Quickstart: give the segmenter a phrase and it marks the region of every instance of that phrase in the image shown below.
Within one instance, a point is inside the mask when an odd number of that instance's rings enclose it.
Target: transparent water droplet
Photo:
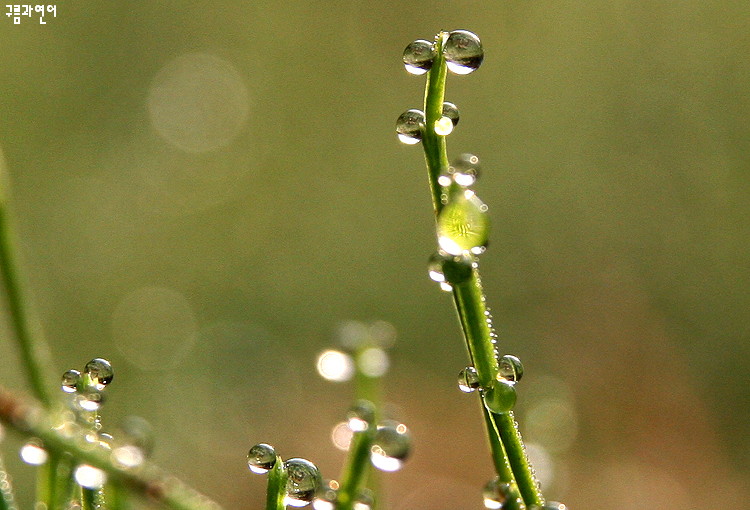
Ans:
[[[476,70],[481,64],[484,57],[484,53],[480,39],[474,33],[464,30],[455,30],[450,33],[444,46],[443,51],[448,69],[455,74],[463,75],[468,74]]]
[[[459,372],[458,379],[458,384],[459,388],[462,392],[469,393],[473,392],[479,388],[480,384],[478,373],[473,366],[468,366]]]
[[[391,472],[399,470],[410,453],[411,445],[411,439],[406,426],[397,422],[389,421],[378,426],[371,449],[371,462],[378,470]]]
[[[465,153],[460,155],[454,160],[449,169],[449,173],[452,177],[454,182],[463,187],[468,187],[473,185],[478,179],[480,175],[480,169],[479,158],[472,154]]]
[[[88,389],[76,396],[75,403],[79,408],[85,411],[92,412],[99,410],[105,399],[104,394],[93,387],[88,388]]]
[[[335,510],[338,499],[338,493],[339,485],[336,480],[328,480],[323,483],[312,503],[314,510]]]
[[[516,402],[517,397],[515,388],[512,383],[503,379],[498,379],[492,387],[484,391],[483,398],[485,405],[491,412],[498,414],[506,413],[512,410]]]
[[[106,386],[112,382],[114,373],[110,363],[106,360],[101,358],[94,358],[85,365],[84,371],[89,377],[93,385],[100,391]]]
[[[486,245],[489,234],[489,218],[487,212],[487,206],[470,190],[463,190],[462,192],[454,194],[440,212],[437,222],[438,241],[442,250],[452,255],[461,255],[465,252]]]
[[[275,450],[271,445],[263,443],[259,443],[250,448],[247,457],[248,468],[254,473],[259,474],[264,474],[274,467],[277,457]]]
[[[99,489],[106,483],[107,477],[106,473],[99,469],[89,465],[85,464],[77,466],[74,472],[74,477],[77,483],[83,487],[89,489]]]
[[[350,380],[354,374],[354,362],[349,354],[335,350],[326,350],[318,356],[317,365],[318,372],[324,379],[335,382],[342,382]]]
[[[138,447],[131,445],[125,445],[115,448],[112,452],[111,457],[114,464],[120,467],[128,469],[129,468],[134,468],[142,465],[145,460],[144,452]]]
[[[371,347],[362,351],[357,357],[357,365],[361,373],[368,377],[375,378],[383,376],[387,372],[390,365],[390,361],[386,351],[378,347]]]
[[[449,187],[452,181],[451,175],[443,174],[439,176],[437,180],[439,185],[443,187]],[[446,202],[447,200],[447,194],[446,196]]]
[[[453,128],[459,123],[460,115],[458,107],[454,104],[450,102],[444,102],[442,112],[442,118],[448,118],[451,122]]]
[[[48,458],[48,453],[43,447],[40,441],[33,439],[23,445],[20,451],[20,457],[27,464],[36,466],[44,464]]]
[[[284,465],[287,474],[286,495],[284,499],[284,503],[289,506],[300,507],[305,506],[313,501],[318,491],[322,484],[322,480],[319,472],[316,466],[308,460],[299,458],[294,458],[286,461]]]
[[[472,275],[474,263],[469,255],[462,253],[459,255],[452,255],[439,251],[433,254],[428,261],[428,273],[431,279],[439,283],[447,283],[450,285],[455,285],[467,281]]]
[[[64,392],[69,393],[75,393],[77,390],[77,386],[79,382],[81,377],[81,373],[77,370],[72,369],[67,371],[63,374],[61,384],[61,388]]]
[[[353,510],[371,510],[373,506],[375,501],[375,497],[373,491],[367,488],[362,488],[359,492],[355,498],[352,506]]]
[[[453,131],[454,125],[448,117],[442,116],[434,122],[434,130],[437,135],[443,136],[447,136]]]
[[[420,142],[422,138],[422,130],[425,123],[425,115],[421,110],[415,109],[410,109],[400,115],[396,123],[396,131],[399,139],[403,144],[412,145]]]
[[[499,369],[498,376],[510,382],[515,383],[521,380],[523,373],[523,366],[519,358],[513,355],[505,354],[499,361]]]
[[[367,430],[370,425],[374,424],[376,412],[375,404],[367,400],[358,400],[349,410],[347,413],[347,420],[348,426],[352,432],[359,432]]]
[[[506,503],[512,499],[512,488],[510,484],[499,481],[497,477],[496,478],[488,482],[483,489],[483,496],[485,508],[496,510],[503,509]]]
[[[415,40],[406,47],[403,54],[403,62],[408,73],[415,75],[422,75],[426,73],[431,69],[434,59],[434,44],[425,40]]]
[[[453,290],[453,286],[446,282],[441,282],[440,285],[440,289],[445,292],[452,292]]]

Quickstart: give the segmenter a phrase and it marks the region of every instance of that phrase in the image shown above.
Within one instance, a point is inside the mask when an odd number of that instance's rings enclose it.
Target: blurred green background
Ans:
[[[414,436],[414,456],[400,473],[384,475],[388,509],[481,509],[480,488],[492,476],[477,401],[456,389],[456,375],[467,360],[450,298],[426,277],[426,261],[436,243],[421,149],[399,145],[393,129],[398,114],[421,104],[424,79],[407,75],[400,62],[405,44],[444,29],[466,28],[481,36],[487,57],[480,71],[466,77],[449,76],[447,98],[461,109],[461,123],[448,140],[450,155],[473,151],[482,159],[484,175],[475,190],[490,207],[493,229],[490,248],[481,260],[484,281],[504,351],[520,356],[527,370],[519,389],[518,417],[550,497],[577,509],[688,509],[737,507],[750,493],[750,402],[748,398],[750,246],[750,5],[747,1],[313,2],[57,1],[57,17],[0,20],[0,142],[13,184],[14,207],[29,281],[60,374],[97,356],[111,360],[117,373],[104,412],[105,427],[130,413],[146,417],[156,429],[156,461],[230,508],[262,509],[265,480],[246,471],[245,454],[254,442],[271,442],[283,457],[308,457],[335,478],[345,455],[330,446],[329,432],[349,407],[352,388],[322,381],[315,372],[315,355],[332,344],[342,320],[389,320],[399,332],[385,391]],[[6,327],[0,347],[0,382],[26,391],[18,356]],[[28,506],[33,470],[17,461],[18,437],[8,434],[1,446]]]

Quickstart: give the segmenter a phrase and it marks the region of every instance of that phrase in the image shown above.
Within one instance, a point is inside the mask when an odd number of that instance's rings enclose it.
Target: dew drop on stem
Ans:
[[[434,129],[436,134],[443,136],[449,135],[457,125],[459,121],[459,111],[455,104],[448,102],[444,102],[443,105],[442,115],[439,119],[435,121]]]
[[[409,432],[405,425],[392,421],[388,421],[378,426],[371,449],[371,462],[378,470],[391,472],[399,470],[410,453],[411,447],[411,440]]]
[[[375,501],[375,496],[372,490],[366,488],[362,488],[359,492],[355,498],[352,506],[353,510],[370,510],[373,508]]]
[[[472,191],[467,189],[454,194],[450,197],[448,202],[438,216],[437,225],[438,241],[441,249],[452,255],[460,255],[467,251],[475,252],[481,247],[487,244],[489,233],[489,218],[487,212],[488,208]]]
[[[269,470],[273,468],[276,462],[277,458],[275,450],[271,445],[263,443],[259,443],[250,448],[247,457],[248,468],[254,473],[259,474],[266,474]]]
[[[485,508],[498,510],[505,508],[506,504],[512,497],[512,488],[510,484],[499,481],[497,477],[487,483],[483,489],[483,498]]]
[[[460,186],[465,187],[469,187],[475,184],[480,175],[480,169],[479,158],[472,154],[465,153],[458,156],[453,162],[449,168],[449,173],[452,177],[453,181]]]
[[[462,75],[468,74],[478,69],[482,62],[484,57],[484,53],[480,39],[474,33],[464,30],[455,30],[450,33],[444,46],[443,51],[448,69],[455,74]]]
[[[425,40],[415,40],[406,47],[403,54],[403,60],[405,68],[410,74],[417,75],[422,75],[426,73],[431,69],[434,59],[434,44]]]
[[[81,377],[81,373],[77,370],[72,369],[67,371],[62,375],[61,388],[63,392],[70,393],[74,393],[77,391],[77,387]]]
[[[305,459],[297,458],[287,460],[284,464],[287,476],[286,491],[284,502],[287,506],[300,507],[305,506],[313,501],[318,491],[322,484],[322,480],[317,467],[311,462]]]
[[[498,379],[491,387],[483,392],[483,399],[487,409],[496,414],[502,414],[507,413],[512,410],[515,405],[517,397],[513,384],[503,379]]]
[[[359,432],[367,430],[374,423],[375,419],[376,409],[374,404],[368,400],[357,400],[347,413],[347,421],[349,429],[353,432]]]
[[[338,493],[339,485],[337,481],[333,480],[327,480],[322,484],[312,504],[314,510],[335,510],[338,500]]]
[[[470,279],[474,266],[474,262],[471,256],[465,253],[457,255],[452,255],[442,251],[437,251],[432,255],[428,261],[428,273],[431,279],[439,283],[446,283],[452,286],[462,283]]]
[[[476,369],[472,366],[468,366],[459,372],[458,379],[458,386],[461,391],[465,393],[471,393],[478,389],[480,385],[479,377]]]
[[[399,140],[403,143],[409,145],[413,145],[420,142],[422,138],[422,132],[425,122],[425,115],[421,110],[415,109],[410,109],[401,114],[398,118],[396,124],[396,130]]]
[[[36,466],[44,464],[48,458],[48,453],[43,447],[40,441],[32,439],[23,446],[20,450],[20,457],[27,464]]]
[[[111,365],[107,360],[100,358],[95,358],[88,362],[83,370],[89,377],[92,383],[98,390],[102,390],[106,386],[112,382],[114,373]]]
[[[502,356],[498,362],[499,366],[498,376],[510,382],[515,383],[521,380],[524,372],[522,362],[515,356],[507,354]]]

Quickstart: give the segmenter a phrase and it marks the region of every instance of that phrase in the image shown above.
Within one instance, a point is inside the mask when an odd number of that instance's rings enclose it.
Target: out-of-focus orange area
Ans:
[[[460,108],[461,122],[448,138],[449,156],[471,151],[480,157],[483,171],[475,192],[488,206],[494,231],[479,265],[503,351],[525,362],[516,413],[547,497],[575,509],[666,510],[735,507],[750,496],[750,401],[747,395],[750,354],[750,59],[750,4],[744,1],[480,2],[111,2],[57,2],[56,16],[0,18],[0,143],[12,185],[13,211],[30,288],[60,375],[98,356],[111,360],[116,373],[102,410],[105,429],[131,413],[146,418],[156,430],[155,461],[231,509],[262,509],[266,479],[248,472],[245,455],[252,444],[270,442],[283,457],[305,457],[318,465],[326,478],[336,478],[346,455],[331,444],[331,429],[343,420],[352,399],[351,385],[320,379],[315,364],[318,353],[335,346],[336,330],[344,320],[389,321],[399,331],[383,393],[413,436],[414,452],[401,471],[382,475],[383,509],[482,509],[481,487],[493,475],[477,395],[458,392],[455,375],[468,363],[452,301],[427,275],[427,260],[437,245],[421,146],[402,146],[394,134],[395,119],[408,108],[421,108],[425,79],[405,73],[400,57],[406,44],[445,29],[467,28],[481,37],[486,57],[479,71],[467,76],[449,76],[446,98]],[[8,431],[0,446],[24,507],[32,505],[34,470],[18,459],[19,438]],[[6,317],[0,344],[1,384],[30,393]]]

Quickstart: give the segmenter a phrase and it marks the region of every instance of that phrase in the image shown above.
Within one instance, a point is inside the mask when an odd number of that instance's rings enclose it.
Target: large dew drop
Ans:
[[[434,59],[434,44],[425,40],[416,40],[409,44],[405,49],[403,55],[403,62],[408,73],[415,75],[421,75],[427,73],[432,66]]]
[[[74,472],[74,477],[77,483],[83,487],[89,489],[99,489],[106,483],[107,475],[104,471],[89,465],[84,464],[77,467]]]
[[[248,468],[254,473],[259,474],[264,474],[274,467],[277,457],[275,450],[270,444],[261,443],[253,446],[249,451],[247,457]]]
[[[484,392],[483,397],[485,405],[488,410],[496,414],[502,414],[507,413],[512,410],[516,402],[517,396],[513,384],[503,379],[498,379],[492,387]]]
[[[488,482],[483,489],[483,494],[484,506],[489,509],[498,510],[505,508],[507,502],[511,500],[512,496],[512,489],[510,484],[501,482],[496,478]]]
[[[449,173],[452,177],[453,181],[460,186],[465,187],[473,186],[480,176],[480,171],[479,158],[472,154],[462,154],[457,157],[449,168]]]
[[[442,251],[438,251],[431,256],[428,262],[428,273],[431,279],[439,283],[446,283],[452,286],[462,283],[470,279],[474,267],[474,263],[470,255],[463,253],[456,255],[449,254]]]
[[[413,145],[420,142],[422,138],[422,131],[425,121],[425,115],[421,110],[415,109],[410,109],[400,115],[396,123],[396,130],[399,140],[403,143],[409,145]]]
[[[410,453],[411,445],[411,438],[405,425],[395,422],[386,422],[379,426],[376,432],[371,449],[371,462],[378,470],[390,472],[399,470]]]
[[[69,393],[74,393],[77,391],[77,387],[81,377],[81,373],[76,370],[68,370],[63,374],[61,383],[61,387],[64,392]]]
[[[487,212],[487,206],[470,190],[463,190],[452,197],[439,214],[437,224],[438,241],[441,248],[446,252],[453,255],[460,255],[466,252],[478,253],[482,251],[482,247],[487,244],[489,232],[489,218]]]
[[[284,503],[289,506],[298,507],[302,507],[307,505],[312,502],[322,484],[322,480],[319,472],[317,468],[314,464],[307,460],[299,458],[294,458],[286,461],[284,465],[287,475],[286,494],[284,499]]]
[[[474,33],[464,30],[455,30],[450,33],[444,46],[443,51],[448,69],[455,74],[463,75],[468,74],[476,70],[482,63],[484,56],[482,45],[480,40]]]
[[[27,464],[36,466],[44,464],[48,458],[48,454],[41,444],[38,440],[31,440],[22,447],[20,451],[20,457]]]
[[[103,390],[105,386],[106,386],[112,382],[114,373],[111,365],[107,360],[100,358],[96,358],[86,363],[84,370],[97,390]]]
[[[523,375],[523,366],[519,358],[508,354],[499,359],[499,369],[498,376],[506,380],[506,381],[514,383],[520,381]]]
[[[478,373],[473,366],[468,366],[459,372],[458,379],[458,384],[459,388],[462,392],[469,393],[473,392],[479,388],[480,384]]]

